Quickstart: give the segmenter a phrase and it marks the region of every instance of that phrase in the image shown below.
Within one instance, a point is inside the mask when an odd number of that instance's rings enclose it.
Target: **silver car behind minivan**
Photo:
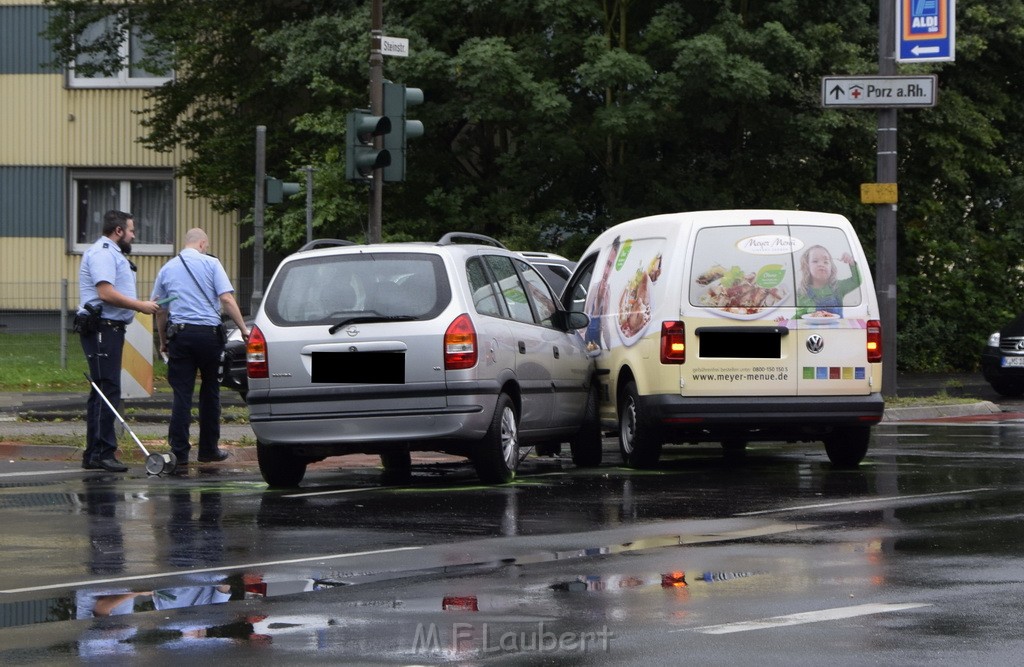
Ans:
[[[518,255],[498,246],[454,243],[458,236],[448,235],[438,243],[351,245],[298,252],[283,260],[267,288],[247,349],[250,418],[264,479],[273,486],[297,486],[308,463],[335,455],[358,452],[379,453],[387,472],[408,472],[411,450],[441,451],[470,457],[483,481],[500,484],[513,478],[520,458],[519,444],[570,443],[577,464],[597,465],[601,454],[594,366],[577,331],[584,325],[580,313],[568,314],[538,272]]]

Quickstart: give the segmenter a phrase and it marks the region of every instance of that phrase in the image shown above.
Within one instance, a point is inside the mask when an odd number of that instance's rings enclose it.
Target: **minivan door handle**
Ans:
[[[526,352],[526,347],[525,342],[521,341],[518,341],[518,349],[520,353],[525,354]]]
[[[557,346],[553,346],[553,355],[555,359],[559,359],[560,358],[560,354],[559,350]]]

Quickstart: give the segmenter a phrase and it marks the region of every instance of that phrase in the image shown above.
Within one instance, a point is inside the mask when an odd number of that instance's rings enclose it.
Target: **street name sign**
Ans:
[[[383,36],[381,38],[381,51],[383,56],[402,57],[409,57],[409,40],[406,38]]]
[[[896,61],[901,62],[934,62],[955,60],[955,0],[897,0],[896,15]]]
[[[936,106],[937,75],[919,75],[917,76],[826,76],[822,78],[822,106],[830,107],[916,108]]]

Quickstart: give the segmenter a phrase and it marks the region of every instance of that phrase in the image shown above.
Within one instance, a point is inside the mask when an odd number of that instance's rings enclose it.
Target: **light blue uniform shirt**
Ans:
[[[179,297],[166,306],[169,310],[169,320],[175,324],[220,325],[221,321],[219,295],[235,291],[219,260],[214,257],[202,254],[193,248],[184,248],[178,256],[170,260],[159,270],[150,299],[158,301],[170,296]],[[185,262],[195,279],[190,278]]]
[[[106,237],[101,237],[83,253],[79,272],[80,302],[78,313],[87,314],[83,305],[102,306],[102,318],[128,323],[134,319],[135,310],[117,307],[102,301],[99,296],[97,285],[102,282],[110,283],[116,291],[127,297],[136,298],[136,278],[129,261],[121,251],[117,243]]]

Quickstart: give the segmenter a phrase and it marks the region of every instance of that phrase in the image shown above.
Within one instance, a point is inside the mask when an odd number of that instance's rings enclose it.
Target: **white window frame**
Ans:
[[[133,66],[131,49],[133,43],[134,29],[122,31],[119,49],[119,54],[122,66],[115,76],[77,76],[75,69],[75,60],[68,64],[66,79],[68,87],[89,89],[104,88],[151,88],[161,86],[173,80],[173,70],[166,76],[131,76],[131,70]]]
[[[78,241],[79,182],[83,180],[98,180],[119,181],[119,194],[115,208],[136,215],[135,224],[138,237],[147,238],[144,229],[145,221],[140,218],[144,212],[133,210],[131,198],[131,183],[137,181],[151,181],[168,182],[170,186],[169,200],[167,204],[167,222],[172,240],[168,243],[142,243],[137,240],[132,247],[132,255],[175,255],[173,239],[176,235],[175,223],[176,219],[176,192],[173,169],[69,169],[68,176],[68,197],[69,207],[68,214],[67,237],[69,251],[74,254],[84,253],[101,235],[102,229],[97,230],[82,242]]]

